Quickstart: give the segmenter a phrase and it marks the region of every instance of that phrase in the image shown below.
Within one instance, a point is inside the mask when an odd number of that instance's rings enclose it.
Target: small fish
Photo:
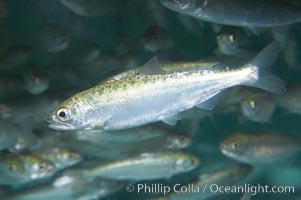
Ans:
[[[213,109],[221,92],[226,89],[238,85],[245,85],[260,88],[275,93],[283,93],[285,90],[283,81],[277,77],[269,73],[268,69],[275,60],[279,50],[279,44],[276,42],[272,42],[251,61],[240,68],[236,69],[230,69],[226,66],[219,64],[209,67],[211,68],[196,69],[197,62],[194,69],[186,70],[181,69],[167,72],[160,68],[160,64],[156,58],[152,59],[144,65],[136,75],[129,75],[129,72],[115,80],[116,76],[105,81],[89,89],[79,93],[71,97],[63,102],[49,114],[47,119],[50,128],[61,130],[99,129],[110,130],[119,130],[139,126],[153,122],[162,121],[170,125],[174,125],[180,118],[177,113],[196,107],[207,109]]]
[[[266,123],[271,121],[271,116],[272,118],[275,108],[275,103],[273,97],[266,93],[255,93],[245,97],[241,102],[241,109],[244,116],[251,120],[255,122]]]
[[[0,154],[1,158],[0,159],[0,174],[1,172],[0,181],[0,185],[11,186],[20,184],[28,181],[28,177],[25,169],[24,164],[21,159],[18,158],[18,155],[13,154],[8,151],[2,151]]]
[[[221,31],[218,34],[216,38],[217,43],[219,52],[225,55],[232,56],[247,56],[248,52],[244,49],[244,45],[248,42],[248,38],[244,31],[238,28],[230,27],[223,27]]]
[[[78,163],[82,160],[82,158],[80,154],[74,151],[64,148],[47,148],[45,149],[44,149],[33,152],[33,155],[42,159],[47,160],[54,164],[55,168],[58,169],[63,169],[69,167]]]
[[[173,149],[184,148],[190,145],[192,142],[191,138],[190,138],[187,136],[181,135],[171,134],[167,136],[166,141],[166,145],[165,143],[166,148]]]
[[[286,94],[282,96],[276,97],[276,104],[281,107],[288,111],[290,113],[301,114],[301,102],[300,104],[301,96],[301,87],[298,85],[296,85],[289,88],[288,89]]]
[[[174,11],[187,15],[192,16],[198,19],[214,23],[237,26],[248,27],[252,30],[252,27],[269,27],[286,25],[301,22],[301,8],[292,4],[288,3],[284,1],[271,1],[249,0],[245,1],[235,0],[226,0],[222,1],[218,0],[161,0],[161,3],[166,7]],[[278,14],[281,13],[281,16]]]
[[[225,155],[231,158],[245,163],[256,164],[274,163],[282,161],[295,155],[301,151],[301,141],[295,138],[283,136],[269,133],[263,133],[259,134],[235,134],[226,139],[221,142],[220,147],[221,152]]]
[[[79,200],[98,199],[109,195],[120,190],[124,187],[125,183],[119,181],[115,181],[107,179],[101,179],[87,180],[82,177],[78,174],[70,173],[70,171],[65,171],[48,182],[39,184],[34,187],[28,187],[17,191],[9,192],[4,196],[6,200],[47,200],[51,199],[62,200]]]
[[[77,139],[84,140],[104,146],[110,147],[113,145],[122,146],[123,149],[126,144],[133,146],[149,143],[157,143],[153,146],[172,148],[170,149],[182,148],[187,147],[191,142],[191,138],[188,137],[182,134],[175,134],[165,129],[159,127],[153,126],[143,126],[138,128],[129,129],[114,131],[76,131]]]
[[[214,193],[210,191],[210,187],[212,184],[221,185],[234,185],[244,181],[243,180],[253,171],[253,167],[249,165],[245,164],[241,164],[233,166],[227,166],[223,168],[203,174],[199,175],[199,177],[190,182],[190,184],[186,186],[189,190],[193,192],[184,192],[186,193],[178,192],[172,192],[163,197],[158,198],[158,200],[183,200],[181,199],[190,200],[203,200],[211,198],[215,196],[220,195],[220,193]],[[157,199],[152,199],[155,200]]]
[[[157,52],[158,50],[172,48],[174,45],[173,37],[172,37],[171,33],[157,26],[151,26],[143,35],[143,36],[142,40],[144,45],[144,49],[151,52]]]
[[[25,169],[22,160],[18,158],[18,156],[7,151],[3,151],[2,153],[1,151],[0,166],[0,170],[2,173],[6,173],[12,176],[25,176]]]
[[[23,163],[26,175],[32,180],[37,179],[48,177],[54,174],[55,172],[55,168],[54,164],[49,161],[37,157],[28,153],[23,153],[25,154],[19,154],[18,157]]]
[[[191,138],[187,136],[178,134],[169,133],[169,131],[159,129],[158,134],[154,131],[149,130],[143,131],[143,127],[139,127],[139,131],[135,132],[136,128],[132,129],[128,129],[119,131],[106,131],[102,132],[96,131],[81,131],[80,135],[74,132],[70,132],[63,134],[60,141],[64,143],[67,148],[74,150],[79,153],[84,157],[109,160],[114,160],[123,159],[127,157],[131,157],[141,153],[141,149],[143,149],[143,152],[152,152],[155,150],[157,152],[169,150],[173,150],[185,148],[189,146],[192,142]],[[111,138],[109,134],[113,135]],[[165,131],[168,134],[164,134]],[[130,132],[133,131],[133,134]]]
[[[35,95],[40,94],[47,90],[49,86],[49,81],[48,77],[35,67],[33,66],[29,69],[28,70],[26,74],[25,72],[24,79],[26,88],[31,94]]]
[[[179,152],[160,152],[156,153],[144,153],[134,157],[126,159],[111,162],[90,168],[81,170],[84,177],[89,178],[102,177],[117,180],[149,180],[163,178],[170,178],[174,175],[181,173],[187,172],[192,170],[199,166],[199,158],[193,155]]]
[[[222,1],[216,0],[161,0],[161,3],[166,7],[176,12],[191,16],[201,20],[219,24],[247,27],[254,30],[254,27],[266,27],[281,26],[300,22],[301,20],[300,7],[294,5],[284,1],[271,1],[249,0],[245,1],[235,0],[226,0]]]

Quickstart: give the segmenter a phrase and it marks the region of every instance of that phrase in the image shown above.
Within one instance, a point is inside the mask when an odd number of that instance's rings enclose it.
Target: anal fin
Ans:
[[[214,109],[214,108],[223,94],[223,92],[219,91],[217,92],[212,95],[206,100],[201,103],[196,105],[195,107],[197,107],[203,109],[210,110]]]
[[[160,120],[165,123],[169,125],[174,125],[178,122],[177,121],[181,119],[181,117],[177,114],[174,115],[164,116],[159,117],[159,121]]]

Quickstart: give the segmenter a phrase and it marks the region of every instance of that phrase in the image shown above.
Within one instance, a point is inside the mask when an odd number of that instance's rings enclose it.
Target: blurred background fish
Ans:
[[[254,164],[269,163],[273,163],[279,161],[284,161],[294,155],[300,153],[301,148],[301,141],[297,139],[274,134],[264,133],[259,134],[239,134],[233,135],[225,140],[220,144],[220,149],[222,153],[234,159],[244,162]]]

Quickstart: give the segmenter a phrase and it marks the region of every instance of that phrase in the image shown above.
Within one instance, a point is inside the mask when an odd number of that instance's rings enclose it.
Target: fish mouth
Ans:
[[[49,123],[48,126],[50,128],[56,130],[75,130],[78,128],[72,124],[60,122],[61,121],[57,121],[54,115],[49,115],[46,121]]]
[[[57,130],[76,130],[76,128],[72,127],[71,126],[58,123],[55,123],[51,122],[48,126],[49,128]]]
[[[234,153],[230,151],[225,148],[222,148],[221,151],[223,154],[229,157],[233,157],[232,158],[236,156],[235,153]]]

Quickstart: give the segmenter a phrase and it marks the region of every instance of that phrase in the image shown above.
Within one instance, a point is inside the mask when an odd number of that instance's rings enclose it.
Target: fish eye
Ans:
[[[9,165],[8,168],[10,171],[14,171],[14,166],[13,165]]]
[[[187,139],[183,136],[180,136],[179,139],[181,141],[185,141]]]
[[[155,35],[153,35],[153,39],[156,40],[158,39],[158,37],[155,33]]]
[[[234,140],[231,144],[232,149],[235,150],[238,148],[238,145]]]
[[[43,164],[39,166],[40,169],[44,169],[45,167]]]
[[[67,120],[68,118],[68,114],[67,109],[63,108],[59,109],[57,112],[57,116],[63,121]]]
[[[251,101],[250,100],[249,105],[252,109],[255,109],[257,107],[257,103],[255,101]]]
[[[230,35],[229,38],[229,39],[232,44],[235,40],[235,36],[234,35]]]
[[[75,156],[75,155],[71,153],[72,154],[67,154],[67,156],[69,159],[73,159]]]

